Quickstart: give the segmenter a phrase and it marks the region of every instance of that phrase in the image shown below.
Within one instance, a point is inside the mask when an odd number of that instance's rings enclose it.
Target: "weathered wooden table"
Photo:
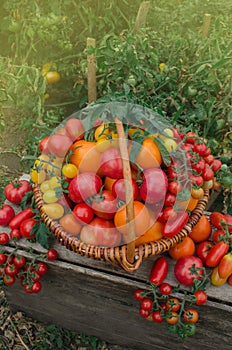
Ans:
[[[59,260],[47,262],[49,267],[48,273],[42,277],[42,291],[38,294],[26,294],[20,285],[18,280],[14,285],[4,288],[9,303],[13,311],[22,311],[32,318],[46,323],[55,325],[88,335],[96,336],[111,343],[134,349],[151,349],[164,350],[170,349],[174,350],[187,349],[193,350],[198,349],[211,350],[220,348],[224,350],[231,350],[232,346],[232,288],[227,284],[221,287],[212,287],[207,288],[208,300],[206,304],[197,308],[200,316],[195,335],[185,340],[179,339],[175,334],[171,334],[166,330],[165,322],[159,324],[142,319],[139,315],[139,302],[133,299],[133,291],[138,288],[147,289],[149,274],[155,258],[151,258],[143,262],[139,269],[132,273],[126,272],[120,267],[83,257],[66,249],[53,238],[51,243],[53,248],[59,252]],[[31,258],[27,248],[32,247],[40,254],[46,251],[38,244],[32,244],[20,239],[18,253],[26,257]],[[174,285],[177,284],[173,277],[174,262],[170,259],[170,266],[167,281]],[[5,247],[6,251],[11,252],[14,248],[13,243]],[[0,232],[10,232],[7,228],[0,227]],[[15,206],[16,211],[20,210]]]

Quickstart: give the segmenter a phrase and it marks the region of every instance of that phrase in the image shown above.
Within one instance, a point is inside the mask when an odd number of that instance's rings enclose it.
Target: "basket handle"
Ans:
[[[115,118],[116,127],[119,139],[119,147],[122,160],[123,172],[125,183],[125,196],[127,205],[126,206],[126,213],[128,224],[128,231],[124,238],[127,246],[126,257],[129,263],[133,264],[135,256],[135,234],[134,213],[133,192],[130,163],[129,160],[129,156],[127,146],[127,142],[122,122],[116,117]]]

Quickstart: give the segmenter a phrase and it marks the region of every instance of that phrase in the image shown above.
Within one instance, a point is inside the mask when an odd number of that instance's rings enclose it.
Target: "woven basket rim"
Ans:
[[[209,194],[209,190],[204,190],[204,194],[203,198],[199,200],[195,209],[190,214],[188,223],[174,236],[170,238],[162,238],[156,241],[141,244],[135,248],[135,260],[133,264],[129,263],[126,258],[126,244],[115,247],[104,247],[87,244],[81,241],[77,236],[73,236],[65,231],[59,222],[54,219],[51,219],[43,210],[44,203],[39,185],[35,184],[33,187],[34,197],[36,206],[39,211],[42,220],[56,238],[60,244],[66,247],[66,248],[83,256],[90,257],[94,259],[121,265],[125,270],[130,271],[136,270],[143,260],[149,257],[162,254],[178,243],[190,233],[192,229],[197,223],[202,216],[208,202]]]

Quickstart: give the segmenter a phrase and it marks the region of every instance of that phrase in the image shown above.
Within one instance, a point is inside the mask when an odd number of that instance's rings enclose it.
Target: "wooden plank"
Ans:
[[[87,268],[74,266],[65,262],[60,261],[56,262],[49,262],[49,271],[43,278],[43,290],[37,295],[26,295],[19,286],[15,285],[6,289],[6,293],[13,310],[26,312],[27,315],[49,324],[55,324],[79,332],[99,337],[111,343],[136,349],[149,349],[153,348],[163,350],[171,349],[176,350],[181,348],[193,350],[197,347],[212,350],[216,349],[220,346],[223,350],[231,349],[232,333],[231,310],[223,310],[207,305],[199,307],[200,319],[197,329],[197,333],[194,338],[183,341],[166,331],[164,323],[159,325],[140,318],[138,314],[139,303],[133,299],[134,283],[125,282],[124,278],[115,276],[111,277],[104,273]]]
[[[95,53],[94,53],[87,56],[88,77],[88,102],[91,103],[96,101],[97,97],[97,93],[96,76],[96,57]],[[87,38],[87,49],[91,47],[92,48],[96,48],[96,42],[94,38]]]
[[[144,28],[146,24],[146,20],[150,5],[150,1],[146,1],[142,2],[139,8],[136,19],[133,31],[133,34],[137,34],[135,33],[139,31],[139,29]]]

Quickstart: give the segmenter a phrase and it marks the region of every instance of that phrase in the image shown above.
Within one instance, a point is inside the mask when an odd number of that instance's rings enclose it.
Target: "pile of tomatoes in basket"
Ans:
[[[40,141],[39,147],[41,152],[37,159],[31,172],[31,179],[33,183],[38,185],[44,202],[42,209],[50,218],[59,222],[67,233],[74,236],[78,236],[83,243],[99,246],[113,247],[125,244],[128,228],[123,161],[120,150],[120,144],[116,124],[96,119],[93,129],[87,130],[81,120],[70,117],[62,127],[56,130],[54,134]],[[135,244],[139,245],[166,237],[172,237],[182,229],[189,220],[189,215],[197,205],[199,200],[204,197],[204,190],[218,187],[215,176],[221,165],[220,160],[215,159],[205,141],[193,133],[181,134],[177,129],[168,127],[151,134],[144,128],[142,124],[138,127],[124,124],[128,152],[129,156],[133,195],[134,216]]]

